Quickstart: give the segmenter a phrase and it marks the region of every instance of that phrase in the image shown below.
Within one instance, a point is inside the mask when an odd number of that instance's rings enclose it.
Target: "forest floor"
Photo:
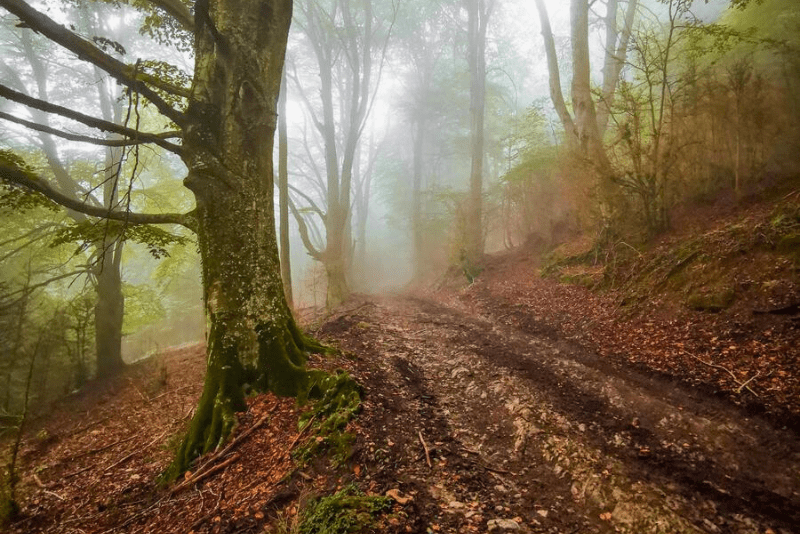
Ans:
[[[781,534],[800,532],[800,371],[797,367],[800,326],[791,316],[734,314],[622,313],[612,297],[538,277],[536,263],[520,252],[492,258],[478,281],[469,287],[384,297],[356,296],[318,324],[312,333],[342,350],[342,356],[310,359],[311,366],[347,369],[364,387],[362,411],[348,428],[356,436],[349,459],[338,469],[323,459],[298,469],[289,453],[313,437],[298,431],[299,409],[292,400],[266,395],[251,397],[233,439],[258,426],[225,456],[210,460],[220,469],[197,483],[161,488],[154,481],[170,460],[172,445],[186,426],[201,390],[205,359],[202,344],[175,348],[130,367],[122,376],[63,400],[51,415],[33,425],[24,442],[22,458],[22,516],[9,530],[16,533],[231,533],[290,532],[313,495],[329,495],[352,482],[368,495],[392,495],[394,506],[372,525],[375,532],[677,533],[682,532]],[[739,345],[750,351],[757,340],[767,368],[756,358],[737,357]]]

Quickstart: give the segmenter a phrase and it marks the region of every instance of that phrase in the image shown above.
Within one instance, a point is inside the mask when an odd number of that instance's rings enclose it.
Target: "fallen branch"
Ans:
[[[206,461],[197,468],[196,472],[196,476],[203,472],[210,465],[224,456],[242,441],[248,437],[254,431],[262,425],[277,408],[277,404],[272,410],[260,418],[256,423],[236,437],[223,449],[209,457]]]
[[[423,438],[423,436],[421,430],[418,430],[418,435],[424,450],[427,464],[429,468],[432,468],[432,465],[430,457],[429,450]]]
[[[198,483],[203,480],[223,469],[240,458],[240,453],[235,453],[226,460],[202,472],[187,479],[183,482],[173,488],[170,492],[170,497],[189,486]]]
[[[297,443],[301,437],[305,434],[307,430],[311,428],[312,424],[316,417],[314,414],[308,423],[295,438],[289,446],[284,454],[284,456],[290,455],[293,448]]]
[[[197,387],[196,383],[190,385],[184,386],[176,389],[167,391],[156,396],[151,398],[146,399],[149,404],[150,403],[163,397],[170,394],[177,393],[184,390]]]
[[[749,387],[749,383],[759,376],[760,371],[756,373],[753,377],[743,382],[741,382],[735,374],[729,369],[723,366],[709,362],[691,354],[685,352],[683,353],[705,365],[712,368],[726,372],[733,380],[736,385],[739,386],[736,390],[737,394],[741,394],[742,390],[746,389],[758,399],[759,395]]]
[[[228,465],[241,456],[238,454],[234,454],[228,459],[212,467],[211,465],[224,456],[262,425],[278,407],[277,404],[271,411],[265,414],[253,425],[244,432],[231,441],[224,449],[210,457],[206,462],[199,467],[195,474],[186,479],[171,490],[169,495],[173,495],[188,486],[204,479]]]
[[[142,448],[137,447],[127,455],[120,460],[112,464],[104,469],[103,474],[123,463],[132,457],[137,453],[146,450],[165,436],[167,432],[166,431],[160,435]]]
[[[125,443],[134,439],[139,436],[134,435],[125,439],[121,439],[114,442],[106,445],[102,447],[84,452],[76,455],[63,461],[67,462],[71,462],[83,457],[95,454],[111,448],[119,444]]]

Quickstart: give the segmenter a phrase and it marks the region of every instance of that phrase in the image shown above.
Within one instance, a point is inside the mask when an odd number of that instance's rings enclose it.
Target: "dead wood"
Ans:
[[[421,430],[418,433],[419,438],[424,450],[427,464],[429,468],[432,468],[432,464],[431,461],[428,447],[423,438],[423,436]]]

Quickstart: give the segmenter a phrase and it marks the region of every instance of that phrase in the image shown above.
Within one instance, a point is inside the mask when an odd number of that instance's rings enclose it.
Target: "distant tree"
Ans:
[[[467,0],[468,22],[468,59],[470,78],[470,139],[471,165],[469,187],[469,197],[466,221],[464,251],[464,268],[468,273],[468,277],[474,275],[482,262],[484,247],[483,224],[483,187],[485,140],[484,128],[486,97],[486,36],[489,22],[496,0]]]
[[[350,292],[349,274],[353,254],[351,205],[356,168],[360,163],[356,157],[362,136],[381,76],[394,17],[394,7],[382,12],[388,6],[383,4],[373,5],[372,0],[356,4],[342,0],[315,0],[301,5],[294,21],[302,35],[302,42],[311,54],[320,81],[318,101],[309,94],[308,86],[294,69],[291,78],[309,113],[322,145],[323,172],[317,168],[317,158],[310,153],[305,165],[313,167],[312,174],[318,177],[324,208],[309,212],[319,216],[325,230],[324,247],[320,250],[308,236],[305,220],[298,209],[294,211],[307,252],[316,260],[324,264],[327,275],[327,307],[337,306]],[[306,194],[304,204],[316,206]]]

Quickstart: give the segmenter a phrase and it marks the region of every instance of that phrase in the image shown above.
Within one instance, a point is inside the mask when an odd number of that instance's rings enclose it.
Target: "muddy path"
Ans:
[[[519,531],[524,532],[689,532],[778,533],[800,532],[800,439],[794,430],[778,428],[716,398],[673,382],[610,363],[565,340],[530,329],[519,329],[492,318],[422,299],[401,297],[357,300],[326,323],[318,333],[359,357],[366,394],[354,461],[376,490],[397,489],[409,498],[407,532]]]

